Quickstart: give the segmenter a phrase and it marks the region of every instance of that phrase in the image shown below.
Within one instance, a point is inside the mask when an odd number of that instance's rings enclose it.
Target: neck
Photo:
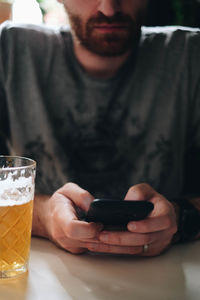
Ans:
[[[91,52],[84,47],[79,43],[79,41],[74,38],[74,49],[76,57],[81,65],[86,71],[86,72],[95,77],[102,78],[108,78],[113,76],[124,63],[127,59],[130,54],[130,51],[129,51],[122,55],[113,57],[103,57]]]

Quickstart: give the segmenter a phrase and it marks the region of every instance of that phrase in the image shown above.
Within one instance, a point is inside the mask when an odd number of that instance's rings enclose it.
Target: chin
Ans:
[[[89,43],[85,43],[82,41],[81,45],[89,51],[97,55],[104,57],[117,57],[122,56],[129,52],[133,45],[130,45],[130,43],[126,44],[121,44],[114,42],[111,43],[103,42],[104,41],[100,42],[96,43],[96,42],[91,43],[91,40]]]

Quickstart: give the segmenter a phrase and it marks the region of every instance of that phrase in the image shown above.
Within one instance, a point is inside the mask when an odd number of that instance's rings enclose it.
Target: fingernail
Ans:
[[[104,227],[105,226],[101,223],[97,223],[97,229],[100,231],[102,231]]]
[[[85,207],[88,211],[90,205],[93,200],[93,198],[91,197],[86,197],[84,200]]]
[[[128,229],[132,231],[136,230],[136,224],[134,223],[129,223],[128,225]]]
[[[88,249],[91,251],[97,251],[99,247],[100,246],[96,243],[89,243],[88,245]]]
[[[104,233],[100,235],[100,240],[104,242],[108,242],[108,234]]]

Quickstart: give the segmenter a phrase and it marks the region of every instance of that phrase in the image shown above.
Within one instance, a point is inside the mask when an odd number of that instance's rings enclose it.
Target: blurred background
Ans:
[[[35,23],[43,23],[55,25],[59,25],[68,22],[67,17],[65,13],[62,5],[55,0],[0,0],[0,23],[7,19],[11,19],[16,22]],[[147,17],[145,25],[150,26],[177,25],[197,27],[200,27],[200,0],[150,0],[149,5]]]
[[[157,26],[168,25],[178,25],[185,26],[200,27],[200,0],[150,0],[146,25],[154,26],[159,25]]]

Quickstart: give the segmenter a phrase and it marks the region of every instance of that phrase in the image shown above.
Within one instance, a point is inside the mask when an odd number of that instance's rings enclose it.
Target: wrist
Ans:
[[[175,204],[178,208],[179,213],[178,220],[178,229],[177,233],[175,237],[176,242],[188,242],[196,239],[200,232],[200,212],[197,208],[193,203],[191,199],[184,197],[182,198],[176,199]]]
[[[34,199],[33,212],[32,232],[32,235],[44,237],[48,238],[47,223],[48,225],[47,216],[47,203],[50,197],[51,196],[43,195],[36,195]]]
[[[174,208],[175,213],[176,217],[177,231],[174,235],[172,239],[172,244],[175,244],[179,242],[180,240],[179,228],[180,216],[180,206],[175,202],[171,202]]]

